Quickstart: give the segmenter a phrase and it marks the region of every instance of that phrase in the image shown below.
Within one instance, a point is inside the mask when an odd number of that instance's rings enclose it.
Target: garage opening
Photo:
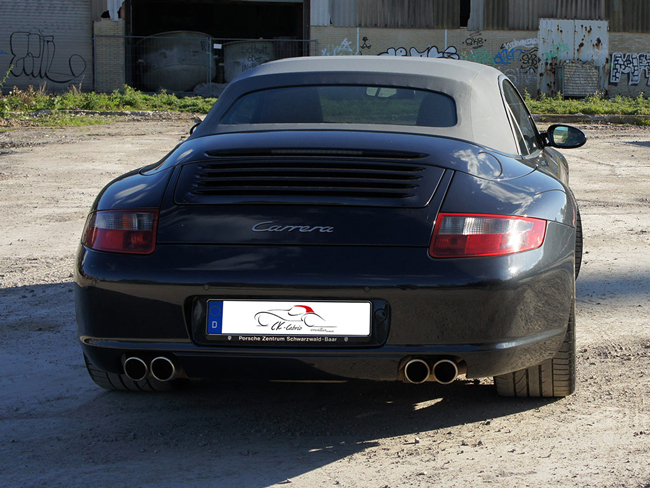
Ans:
[[[129,84],[141,90],[149,92],[165,90],[176,93],[194,93],[207,96],[217,96],[226,84],[242,72],[270,60],[309,55],[308,24],[303,0],[265,1],[239,0],[131,0],[126,2],[126,73]]]

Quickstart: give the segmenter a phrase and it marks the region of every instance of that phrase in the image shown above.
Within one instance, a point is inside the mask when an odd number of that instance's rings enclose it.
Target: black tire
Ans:
[[[575,255],[575,277],[577,280],[580,270],[582,261],[583,249],[583,239],[581,218],[580,214],[579,209],[576,209],[576,232]]]
[[[494,381],[497,392],[500,396],[519,397],[566,397],[575,391],[576,376],[575,357],[576,344],[575,339],[575,303],[571,311],[565,338],[560,349],[553,358],[533,367],[494,377]]]
[[[96,368],[84,354],[84,359],[87,370],[92,380],[99,386],[105,389],[115,391],[136,391],[157,392],[172,391],[177,389],[182,385],[182,380],[174,380],[166,382],[159,381],[154,378],[149,378],[139,381],[132,380],[124,374],[116,374],[103,371]]]

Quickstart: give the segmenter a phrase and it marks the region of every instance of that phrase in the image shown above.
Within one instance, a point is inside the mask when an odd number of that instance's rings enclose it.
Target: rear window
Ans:
[[[436,92],[403,88],[368,86],[338,86],[304,86],[269,89],[250,93],[238,99],[222,118],[220,124],[326,123],[333,124],[380,124],[437,127],[450,127],[456,125],[457,120],[455,101],[447,95]]]

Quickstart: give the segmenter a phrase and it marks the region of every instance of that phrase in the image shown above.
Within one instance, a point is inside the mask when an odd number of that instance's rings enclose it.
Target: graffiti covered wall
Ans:
[[[72,84],[80,86],[85,90],[93,90],[93,67],[91,9],[91,1],[35,0],[27,2],[23,0],[3,0],[0,4],[0,80],[8,73],[8,77],[3,88],[4,93],[14,86],[24,90],[30,85],[37,86],[45,86],[51,91],[64,91]]]
[[[537,91],[537,79],[538,51],[536,31],[498,31],[482,32],[463,29],[451,30],[363,28],[319,27],[312,26],[312,38],[318,40],[318,46],[312,54],[327,55],[382,55],[461,59],[477,62],[495,67],[509,77],[522,92],[527,91],[534,95]]]
[[[312,37],[318,41],[318,49],[313,50],[312,55],[383,55],[439,57],[468,60],[492,66],[500,70],[512,80],[521,92],[527,91],[532,95],[538,94],[539,77],[539,66],[567,56],[573,56],[572,49],[579,49],[580,45],[573,47],[567,43],[557,42],[540,54],[538,31],[470,31],[466,29],[446,30],[364,28],[312,27]],[[650,33],[623,33],[609,32],[609,55],[602,74],[608,96],[637,96],[641,93],[650,97]]]

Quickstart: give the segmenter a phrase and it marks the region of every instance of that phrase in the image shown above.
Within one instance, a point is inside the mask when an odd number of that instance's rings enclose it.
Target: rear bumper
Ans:
[[[164,356],[173,360],[189,378],[300,380],[336,380],[359,379],[385,381],[402,379],[401,370],[409,359],[417,358],[426,360],[431,366],[440,359],[452,359],[467,369],[467,377],[486,377],[504,373],[536,364],[554,355],[559,348],[566,330],[553,330],[517,340],[499,343],[444,346],[429,345],[423,346],[385,346],[368,350],[331,350],[313,349],[309,350],[283,349],[242,349],[202,347],[189,343],[176,343],[134,342],[86,337],[81,338],[84,354],[100,369],[115,373],[122,373],[122,363],[126,357],[137,356],[148,362],[155,357]]]
[[[532,366],[554,356],[564,337],[574,294],[574,229],[551,221],[544,246],[536,250],[497,258],[433,260],[424,248],[312,246],[160,246],[150,256],[126,256],[80,249],[77,263],[75,292],[79,333],[85,354],[100,369],[115,373],[121,372],[124,358],[133,355],[149,359],[161,354],[175,359],[189,377],[298,379],[359,379],[395,380],[406,358],[422,358],[428,361],[446,358],[465,363],[468,377],[493,376]],[[204,344],[197,333],[195,304],[208,299],[232,299],[370,300],[385,307],[388,316],[383,324],[374,319],[373,330],[384,330],[375,343],[363,346],[308,346]]]

